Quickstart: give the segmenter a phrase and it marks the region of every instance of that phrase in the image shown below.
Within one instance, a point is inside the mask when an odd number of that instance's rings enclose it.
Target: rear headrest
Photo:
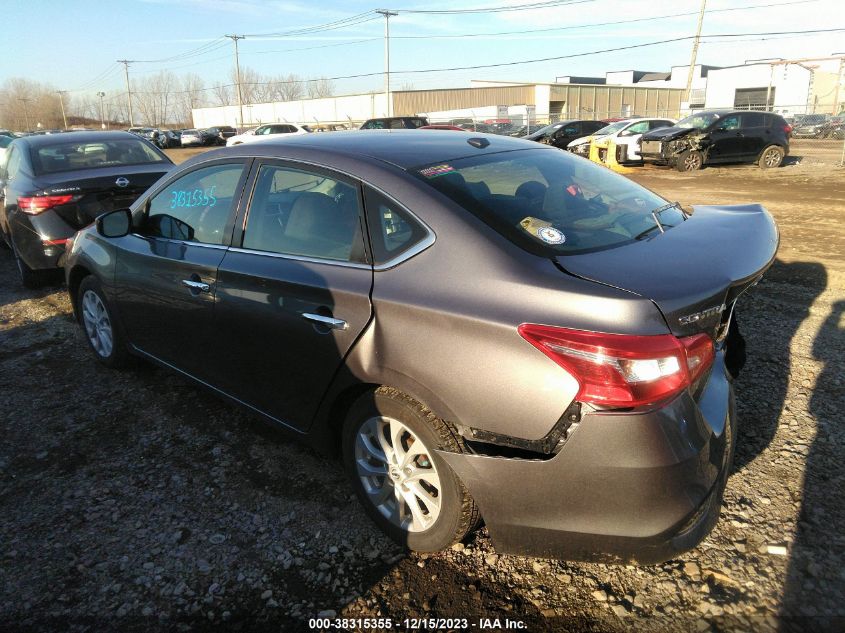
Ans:
[[[356,227],[357,210],[342,210],[330,196],[321,193],[303,192],[294,203],[285,230],[286,237],[302,240],[312,240],[317,237],[345,244],[351,243],[353,234]]]

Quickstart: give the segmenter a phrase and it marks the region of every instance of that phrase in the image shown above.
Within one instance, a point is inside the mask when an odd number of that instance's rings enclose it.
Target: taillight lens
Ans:
[[[784,127],[784,132],[788,135],[792,133],[793,129],[793,128],[791,125],[787,124]]]
[[[22,196],[18,198],[18,207],[24,212],[28,214],[35,215],[41,213],[50,208],[70,203],[74,199],[74,195],[59,195],[55,196],[38,196],[24,197]]]
[[[711,366],[714,358],[713,341],[705,333],[680,339],[672,335],[642,336],[601,333],[532,324],[521,324],[518,329],[521,336],[576,378],[580,386],[576,400],[611,407],[634,407],[652,404],[669,398],[691,385]]]

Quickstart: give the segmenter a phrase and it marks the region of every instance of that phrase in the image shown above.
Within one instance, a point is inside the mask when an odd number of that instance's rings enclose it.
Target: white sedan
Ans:
[[[620,149],[620,154],[622,158],[619,162],[641,162],[642,158],[639,154],[641,136],[646,132],[674,125],[675,120],[666,118],[634,118],[612,123],[596,131],[593,135],[578,138],[570,142],[567,149],[572,152],[584,156],[589,156],[591,142],[601,140],[612,140]]]
[[[263,125],[238,135],[232,136],[227,139],[226,145],[231,146],[246,143],[256,142],[266,138],[275,137],[279,135],[289,135],[293,136],[311,133],[311,129],[307,126],[287,123],[275,123]]]

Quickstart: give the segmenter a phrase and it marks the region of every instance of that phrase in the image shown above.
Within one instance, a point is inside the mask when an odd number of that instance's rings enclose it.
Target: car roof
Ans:
[[[37,135],[22,137],[22,141],[33,148],[52,145],[65,142],[93,142],[124,139],[134,140],[138,140],[138,136],[129,132],[123,131],[78,131],[74,132],[65,132],[60,135]]]
[[[283,150],[297,148],[326,151],[332,154],[353,157],[367,156],[406,169],[420,165],[436,162],[513,150],[544,148],[536,143],[506,136],[476,133],[456,135],[452,130],[357,130],[326,134],[316,134],[278,139],[267,139],[255,144],[244,144],[221,150],[231,155],[268,155],[274,147]],[[486,139],[490,143],[485,147],[476,147],[468,142],[474,139]]]

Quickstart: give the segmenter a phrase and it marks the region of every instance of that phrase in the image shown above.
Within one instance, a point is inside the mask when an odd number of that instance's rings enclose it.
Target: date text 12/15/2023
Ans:
[[[528,627],[523,621],[506,618],[479,618],[472,620],[465,618],[407,618],[400,620],[389,618],[318,618],[309,619],[309,629],[314,630],[382,630],[417,631],[458,630],[462,631],[477,630],[524,630]]]

